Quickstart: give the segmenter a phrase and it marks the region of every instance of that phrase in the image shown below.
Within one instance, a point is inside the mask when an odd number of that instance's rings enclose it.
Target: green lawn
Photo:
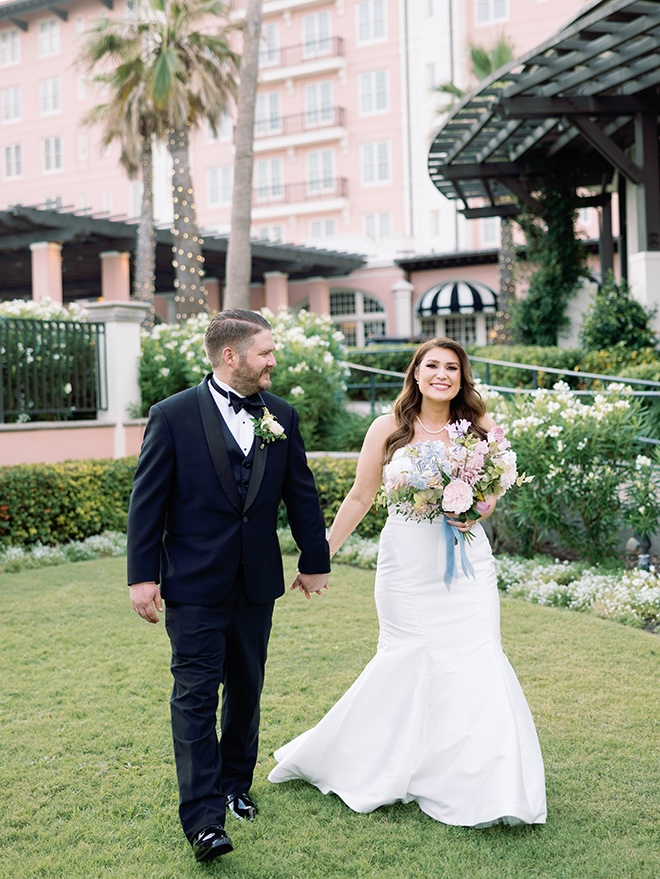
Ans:
[[[124,581],[125,558],[115,558],[0,576],[3,613],[0,640],[1,695],[0,700],[0,877],[10,879],[179,879],[219,875],[241,879],[333,879],[364,877],[403,879],[656,879],[660,874],[660,789],[658,676],[659,636],[573,612],[550,609],[507,598],[502,599],[503,641],[535,715],[546,764],[549,816],[545,828],[494,828],[478,831],[443,826],[419,812],[414,804],[390,806],[370,815],[354,815],[339,801],[298,782],[274,786],[267,781],[274,748],[316,721],[353,680],[373,653],[377,631],[372,598],[373,573],[337,565],[330,593],[309,603],[297,594],[287,594],[277,605],[263,705],[261,753],[253,790],[262,810],[254,825],[227,823],[236,851],[206,867],[197,865],[178,825],[167,701],[169,694],[168,645],[163,623],[150,627],[131,612]]]

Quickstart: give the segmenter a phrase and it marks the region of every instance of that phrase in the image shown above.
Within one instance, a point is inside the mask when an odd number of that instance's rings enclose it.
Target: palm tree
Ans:
[[[500,230],[500,245],[498,261],[500,288],[499,303],[499,320],[496,329],[497,341],[506,341],[510,307],[515,297],[515,280],[514,276],[515,250],[512,219],[502,216]],[[469,44],[470,65],[472,76],[478,81],[485,80],[502,67],[514,59],[514,45],[506,35],[500,35],[490,50],[475,44]],[[450,99],[440,109],[441,113],[448,112],[468,93],[450,81],[437,86],[434,90]]]
[[[173,254],[178,320],[207,309],[203,278],[202,240],[197,225],[193,184],[189,166],[189,132],[206,121],[217,130],[234,92],[239,59],[228,43],[233,28],[227,23],[231,8],[222,0],[141,0],[134,17],[124,20],[102,20],[92,33],[83,50],[82,57],[89,66],[106,64],[111,66],[131,58],[137,67],[132,89],[140,93],[139,106],[144,109],[148,123],[139,137],[142,146],[154,139],[167,143],[173,160],[172,191],[174,213],[173,232],[174,239]],[[116,106],[120,118],[124,118],[119,102]]]
[[[226,262],[225,298],[224,307],[250,309],[251,251],[250,235],[252,195],[254,125],[262,15],[262,0],[249,0],[243,26],[243,46],[237,102],[238,113],[235,135],[234,185],[232,197],[231,225]]]
[[[85,116],[83,122],[89,126],[99,124],[103,127],[102,143],[105,147],[115,140],[122,146],[120,160],[130,179],[136,179],[141,172],[143,186],[140,219],[134,258],[133,295],[135,299],[149,304],[150,312],[143,325],[153,327],[154,317],[153,305],[155,272],[155,232],[153,218],[153,162],[152,141],[159,133],[156,127],[158,122],[145,87],[146,78],[138,40],[118,38],[118,34],[107,32],[107,19],[103,20],[90,32],[83,44],[78,61],[88,69],[94,69],[100,57],[114,56],[116,63],[114,71],[97,73],[93,79],[109,89],[110,97],[108,101],[97,105]]]

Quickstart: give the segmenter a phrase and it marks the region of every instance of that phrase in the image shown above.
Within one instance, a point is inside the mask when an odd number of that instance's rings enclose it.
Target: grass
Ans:
[[[326,797],[301,782],[272,786],[267,780],[274,748],[316,721],[358,674],[373,653],[377,632],[372,596],[373,573],[337,565],[330,593],[309,603],[291,593],[277,603],[263,706],[261,749],[253,791],[262,811],[254,825],[228,823],[236,851],[206,867],[196,864],[179,828],[167,702],[170,688],[168,643],[163,624],[148,627],[131,612],[124,584],[124,558],[110,558],[6,575],[0,579],[3,613],[0,643],[0,788],[3,798],[0,826],[0,879],[183,879],[224,875],[236,879],[339,879],[359,877],[398,879],[654,879],[660,874],[657,671],[660,642],[658,636],[574,612],[536,606],[505,597],[501,601],[504,646],[520,678],[536,720],[546,765],[549,817],[545,828],[495,828],[479,831],[444,826],[423,815],[414,804],[389,806],[369,815],[354,815],[335,796]]]

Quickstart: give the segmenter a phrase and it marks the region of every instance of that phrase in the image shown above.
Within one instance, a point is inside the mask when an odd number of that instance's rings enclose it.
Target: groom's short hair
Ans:
[[[214,367],[220,363],[222,350],[226,347],[234,347],[241,354],[248,348],[251,338],[259,332],[272,329],[270,324],[259,312],[237,309],[227,309],[216,314],[212,319],[205,333],[204,340],[204,346],[210,363]]]

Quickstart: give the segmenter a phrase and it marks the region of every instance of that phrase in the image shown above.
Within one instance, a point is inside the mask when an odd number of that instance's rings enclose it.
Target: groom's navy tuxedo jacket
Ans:
[[[234,476],[221,415],[209,391],[206,377],[198,386],[172,396],[151,408],[135,477],[129,512],[128,541],[128,582],[158,581],[164,600],[203,606],[222,604],[234,586],[241,566],[245,593],[254,604],[272,601],[284,592],[282,561],[276,532],[278,507],[282,498],[286,505],[291,531],[300,550],[299,570],[306,573],[323,573],[331,569],[323,519],[311,471],[308,467],[296,411],[278,396],[262,391],[265,405],[283,427],[287,438],[266,443],[256,436],[247,491],[243,500]]]

